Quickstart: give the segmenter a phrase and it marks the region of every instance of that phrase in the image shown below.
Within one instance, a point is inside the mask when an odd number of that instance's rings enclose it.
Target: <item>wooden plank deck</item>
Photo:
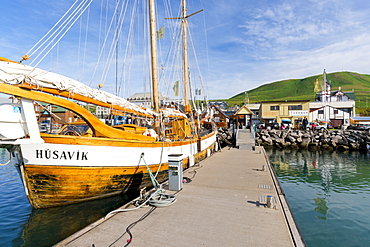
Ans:
[[[107,219],[102,219],[89,226],[57,244],[56,246],[98,247],[103,246],[124,246],[130,241],[129,246],[167,246],[171,247],[208,246],[305,246],[292,217],[284,196],[266,158],[263,148],[257,147],[253,150],[253,142],[251,133],[247,130],[239,130],[239,148],[225,148],[211,156],[200,164],[189,169],[183,175],[192,179],[191,183],[186,183],[181,191],[177,192],[166,191],[170,193],[175,193],[177,200],[173,205],[163,208],[157,208],[147,207],[132,211],[119,213]],[[266,196],[273,196],[275,201],[271,208],[265,207]],[[125,231],[129,228],[132,238]],[[262,171],[265,164],[267,171]]]

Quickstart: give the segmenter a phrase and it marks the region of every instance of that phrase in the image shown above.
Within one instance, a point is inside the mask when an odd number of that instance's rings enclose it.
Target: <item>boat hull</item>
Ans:
[[[168,154],[184,154],[183,167],[186,168],[194,162],[199,162],[208,156],[215,149],[216,134],[212,133],[204,137],[199,141],[153,143],[145,145],[137,143],[136,148],[133,142],[123,142],[108,146],[101,140],[95,143],[90,140],[90,145],[46,143],[40,144],[21,144],[21,152],[20,169],[27,196],[33,208],[45,208],[77,203],[112,196],[123,193],[135,192],[145,187],[149,188],[153,186],[148,168],[160,183],[168,179]],[[49,142],[56,139],[44,139]]]

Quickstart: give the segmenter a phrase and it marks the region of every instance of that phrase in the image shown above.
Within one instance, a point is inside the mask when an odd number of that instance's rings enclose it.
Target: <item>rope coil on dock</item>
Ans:
[[[109,212],[105,217],[106,218],[113,214],[120,213],[118,212],[123,212],[132,211],[140,208],[146,205],[149,205],[153,207],[159,207],[157,208],[169,206],[176,202],[177,199],[174,195],[165,193],[161,190],[157,190],[152,193],[148,195],[147,199],[141,204],[135,208],[131,208],[119,209]]]
[[[177,199],[176,198],[174,195],[161,192],[157,192],[152,196],[148,202],[149,205],[154,207],[158,207],[159,208],[169,206],[176,202]]]

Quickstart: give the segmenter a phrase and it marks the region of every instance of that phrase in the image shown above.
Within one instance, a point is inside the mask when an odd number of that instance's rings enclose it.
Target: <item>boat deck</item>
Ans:
[[[248,130],[240,130],[237,144],[240,148],[224,148],[199,164],[184,172],[184,177],[192,178],[190,183],[185,183],[183,189],[178,192],[167,192],[176,194],[177,201],[173,205],[162,208],[147,207],[132,211],[119,213],[106,219],[102,219],[96,222],[57,244],[56,246],[96,246],[148,246],[174,246],[178,247],[187,246],[305,246],[292,217],[284,196],[266,158],[263,148],[259,147],[254,148],[252,136]],[[272,207],[267,207],[266,202],[267,196],[274,196]],[[133,237],[128,244],[129,234],[125,232],[128,227]],[[267,171],[262,171],[265,164]]]

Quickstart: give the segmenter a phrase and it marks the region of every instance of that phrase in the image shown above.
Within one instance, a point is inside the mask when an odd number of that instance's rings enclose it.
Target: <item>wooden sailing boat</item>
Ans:
[[[0,105],[0,147],[7,148],[16,158],[27,196],[33,207],[44,208],[76,203],[133,191],[152,186],[149,170],[153,172],[159,182],[166,180],[168,173],[168,154],[182,154],[184,167],[188,167],[205,158],[215,149],[216,137],[215,129],[201,129],[199,124],[195,125],[188,116],[192,112],[185,96],[185,113],[172,109],[160,109],[158,99],[156,53],[156,33],[154,9],[154,0],[150,0],[152,74],[154,109],[147,109],[131,104],[123,99],[96,89],[92,89],[79,82],[66,77],[1,58],[0,65],[0,92],[13,96],[13,103]],[[40,133],[34,109],[34,101],[55,105],[71,110],[81,117],[91,130],[89,134],[71,135],[71,133],[49,134]],[[70,99],[111,108],[112,111],[131,114],[152,120],[156,136],[147,136],[148,128],[144,126],[125,124],[112,127],[105,124],[84,108]],[[163,122],[164,117],[170,120],[165,129]],[[183,74],[186,81],[189,75]],[[183,17],[185,23],[186,13]]]

